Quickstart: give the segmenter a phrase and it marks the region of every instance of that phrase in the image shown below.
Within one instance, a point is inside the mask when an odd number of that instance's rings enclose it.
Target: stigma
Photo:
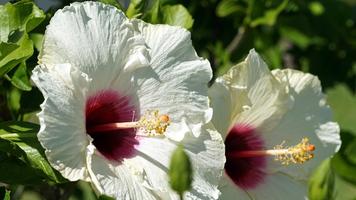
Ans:
[[[288,165],[292,163],[295,164],[301,164],[312,159],[314,156],[313,152],[315,149],[315,145],[309,143],[309,139],[307,138],[303,138],[300,143],[294,146],[289,147],[285,147],[284,144],[286,142],[282,142],[282,144],[276,145],[273,149],[269,150],[254,150],[240,151],[232,153],[229,156],[240,158],[256,157],[265,156],[272,156],[276,157],[274,159],[284,165]]]
[[[103,124],[96,125],[88,128],[90,132],[107,132],[115,130],[126,129],[134,128],[137,129],[141,136],[160,136],[164,135],[170,123],[170,119],[168,115],[164,114],[160,115],[158,110],[154,110],[152,111],[147,111],[138,121],[124,122],[111,123]]]

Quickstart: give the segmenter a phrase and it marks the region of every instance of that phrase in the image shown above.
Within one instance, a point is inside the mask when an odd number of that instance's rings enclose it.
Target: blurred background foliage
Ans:
[[[342,148],[334,157],[323,162],[310,179],[309,194],[311,200],[337,199],[356,200],[356,30],[356,0],[201,0],[197,1],[181,0],[100,0],[125,11],[130,18],[139,18],[151,23],[164,23],[186,27],[191,31],[193,43],[199,55],[209,59],[213,68],[215,77],[227,71],[230,67],[244,59],[250,49],[255,48],[271,68],[293,68],[317,75],[321,81],[325,93],[333,111],[335,119],[341,126]],[[35,138],[38,129],[36,113],[43,98],[38,89],[32,86],[29,78],[32,69],[36,66],[38,53],[41,49],[41,42],[45,28],[55,11],[72,2],[71,0],[34,1],[13,1],[8,5],[5,0],[1,0],[0,15],[0,138],[0,198],[10,199],[97,199],[90,186],[85,182],[69,183],[47,164],[40,145],[31,139]],[[98,197],[104,200],[108,197]]]

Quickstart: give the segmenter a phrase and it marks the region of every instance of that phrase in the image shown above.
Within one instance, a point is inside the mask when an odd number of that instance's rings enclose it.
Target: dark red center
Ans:
[[[264,150],[264,142],[256,132],[255,128],[247,125],[241,124],[236,124],[230,131],[227,136],[225,140],[226,157],[225,170],[226,173],[237,186],[243,189],[252,189],[259,185],[264,180],[265,174],[264,170],[266,166],[266,157],[262,156],[256,157],[237,157],[238,152],[256,150]]]
[[[134,146],[139,143],[135,135],[135,129],[124,129],[109,131],[105,131],[99,130],[91,131],[90,127],[110,123],[135,121],[139,112],[129,97],[120,95],[119,93],[113,90],[104,90],[106,91],[101,91],[87,99],[85,112],[86,118],[86,126],[87,132],[93,139],[93,143],[100,153],[108,159],[121,162],[125,158],[129,158],[135,156],[135,150]]]

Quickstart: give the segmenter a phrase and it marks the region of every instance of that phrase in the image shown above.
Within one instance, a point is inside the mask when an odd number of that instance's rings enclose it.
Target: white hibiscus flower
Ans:
[[[221,199],[249,199],[278,200],[287,199],[294,200],[306,198],[307,194],[307,180],[313,169],[324,159],[332,155],[340,147],[339,129],[338,124],[332,122],[331,112],[321,91],[320,83],[317,77],[298,71],[289,69],[269,71],[268,67],[255,51],[251,50],[245,61],[229,70],[226,74],[218,78],[209,91],[214,109],[213,124],[224,135],[226,152],[225,175],[220,185],[222,194]]]
[[[219,192],[217,188],[224,161],[224,144],[218,133],[208,124],[212,111],[208,105],[207,84],[213,74],[208,61],[198,57],[192,46],[189,32],[181,28],[164,25],[151,25],[138,20],[129,21],[122,12],[111,6],[95,2],[72,3],[56,13],[47,28],[41,53],[39,57],[39,65],[33,71],[32,79],[44,95],[45,101],[41,106],[42,110],[39,114],[41,129],[37,136],[46,151],[47,157],[52,166],[70,181],[83,180],[90,181],[98,193],[115,197],[119,199],[177,199],[178,197],[169,187],[167,172],[171,154],[178,144],[182,142],[195,170],[192,190],[184,194],[186,198],[217,199]]]

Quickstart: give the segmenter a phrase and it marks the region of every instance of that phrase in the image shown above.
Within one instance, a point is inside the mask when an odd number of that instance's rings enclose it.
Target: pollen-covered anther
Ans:
[[[138,121],[126,122],[110,123],[97,125],[89,127],[87,131],[90,131],[93,135],[97,132],[106,133],[112,133],[111,131],[117,130],[124,129],[134,128],[139,129],[139,134],[145,136],[157,136],[164,135],[165,132],[170,123],[170,119],[168,115],[163,114],[161,116],[157,110],[152,110],[154,111],[147,111]]]
[[[166,130],[170,123],[170,120],[168,115],[159,115],[159,112],[156,110],[152,111],[148,111],[138,122],[139,125],[141,130],[147,135],[150,136],[163,135],[166,131]]]
[[[297,163],[301,164],[313,158],[314,156],[313,151],[315,150],[315,146],[314,145],[309,143],[309,139],[307,138],[303,138],[300,143],[294,146],[288,148],[284,148],[283,145],[284,141],[282,144],[275,146],[274,150],[276,151],[275,158],[275,160],[279,161],[284,165],[288,165],[291,163]]]

